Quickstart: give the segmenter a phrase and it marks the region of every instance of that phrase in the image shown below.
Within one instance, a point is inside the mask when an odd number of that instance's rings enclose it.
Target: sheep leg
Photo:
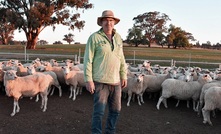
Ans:
[[[141,105],[140,98],[140,95],[137,95],[138,105],[142,106]]]
[[[73,94],[73,101],[76,100],[76,88],[78,87],[74,86],[72,88],[73,92],[72,90]]]
[[[55,87],[54,86],[50,86],[51,92],[50,96],[51,96],[55,93],[54,92]]]
[[[213,110],[212,111],[212,117],[215,118],[216,118],[216,114],[215,111],[216,113],[215,109]]]
[[[71,88],[73,88],[70,84],[70,93],[69,97],[70,99],[73,95],[73,89]]]
[[[127,106],[130,106],[131,96],[132,98],[132,93],[130,92],[128,92],[128,99]]]
[[[76,97],[79,93],[80,87],[77,86],[76,91]]]
[[[178,107],[180,100],[177,100],[176,107]]]
[[[196,102],[197,101],[193,100],[193,109],[196,113],[197,111],[196,106]]]
[[[140,96],[141,103],[144,103],[143,97],[143,93],[141,93]]]
[[[156,106],[159,111],[160,109],[160,105],[164,98],[161,96],[158,101],[157,106]]]
[[[18,103],[18,99],[14,99],[13,108],[13,113],[12,111],[11,116],[13,116],[20,111],[20,108]]]
[[[38,102],[39,100],[39,93],[38,95],[37,93],[35,102]]]
[[[187,100],[187,108],[191,107],[189,105],[189,100]]]
[[[167,103],[167,99],[165,98],[163,99],[163,103],[166,109],[167,107],[168,109]]]
[[[43,112],[45,112],[47,108],[47,102],[48,98],[47,97],[47,92],[46,94],[44,93],[41,94],[42,100],[41,108],[43,109]]]
[[[62,90],[60,85],[59,87],[57,87],[59,90],[59,97],[63,96],[62,95]]]
[[[203,122],[205,125],[207,123],[212,126],[213,125],[210,119],[210,111],[209,110],[205,110],[204,108],[202,109],[203,119],[204,119]]]

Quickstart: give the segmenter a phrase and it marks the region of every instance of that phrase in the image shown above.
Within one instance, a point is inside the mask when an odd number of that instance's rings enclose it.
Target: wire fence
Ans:
[[[75,61],[79,61],[81,64],[83,61],[83,55],[82,57],[80,50],[78,54],[69,55],[63,54],[43,54],[19,53],[8,53],[0,52],[0,61],[6,61],[11,59],[15,59],[18,60],[23,63],[29,63],[36,59],[37,58],[44,60],[56,59],[58,63],[63,61],[61,60],[70,59]],[[162,66],[175,66],[173,65],[187,67],[194,66],[198,66],[202,68],[208,68],[213,69],[220,68],[221,70],[221,63],[204,62],[190,61],[192,60],[182,61],[176,61],[172,59],[168,60],[154,60],[148,59],[151,63],[153,65],[158,64]],[[146,59],[137,59],[135,54],[132,59],[126,59],[126,62],[131,64],[134,66],[138,65],[136,64],[141,64],[144,60],[148,60]]]

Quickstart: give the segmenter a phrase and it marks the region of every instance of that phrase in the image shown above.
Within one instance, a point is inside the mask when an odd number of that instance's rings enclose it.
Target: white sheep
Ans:
[[[209,125],[213,126],[211,125],[213,125],[210,119],[210,111],[213,111],[218,108],[219,109],[221,110],[221,86],[212,86],[214,87],[210,87],[206,92],[205,90],[205,96],[204,98],[205,104],[202,110],[203,118],[203,122],[204,124],[209,123]]]
[[[160,92],[162,88],[161,85],[163,82],[165,80],[169,78],[176,78],[176,70],[170,70],[168,74],[164,74],[150,75],[145,75],[143,79],[143,89],[148,93],[158,93]],[[143,100],[143,97],[140,98]]]
[[[14,102],[13,111],[11,114],[11,116],[13,116],[20,111],[20,108],[18,102],[19,98],[25,96],[29,97],[37,95],[39,92],[43,100],[42,101],[41,107],[43,110],[43,112],[45,112],[47,108],[47,103],[48,97],[47,99],[48,91],[47,93],[48,89],[51,79],[51,76],[43,74],[28,75],[23,77],[20,77],[16,75],[16,71],[14,70],[7,70],[9,71],[5,71],[4,80],[5,89],[7,96],[12,97],[14,98]]]
[[[139,104],[140,106],[142,101],[143,104],[144,102],[141,98],[142,93],[144,92],[143,87],[143,78],[144,74],[134,74],[134,77],[128,77],[127,82],[128,83],[127,87],[126,87],[123,89],[122,90],[123,92],[128,94],[128,99],[127,106],[131,106],[130,105],[131,98],[133,93],[137,95],[138,104]],[[139,101],[141,100],[141,102]]]
[[[20,76],[27,76],[28,75],[27,71],[27,67],[24,67],[22,63],[18,63],[17,68],[17,75]]]
[[[202,86],[206,83],[212,81],[212,79],[209,75],[205,74],[201,76],[200,76],[197,81],[185,82],[180,80],[174,79],[166,79],[162,84],[162,94],[158,101],[157,106],[158,111],[160,109],[160,105],[163,100],[163,102],[165,107],[167,108],[167,106],[166,99],[172,97],[173,97],[180,100],[187,100],[192,99],[193,101],[193,107],[194,111],[198,111],[197,110],[195,106],[195,102],[199,100],[199,98]]]
[[[62,66],[63,71],[64,75],[64,78],[67,85],[70,85],[70,94],[69,98],[73,97],[73,101],[74,100],[76,99],[76,95],[79,93],[79,94],[81,93],[80,89],[83,89],[81,88],[86,86],[84,80],[84,73],[83,71],[79,71],[71,70],[71,67],[67,66]]]
[[[59,95],[61,98],[62,94],[62,90],[57,78],[57,75],[52,71],[38,72],[36,72],[36,68],[33,66],[29,66],[28,68],[27,66],[27,71],[29,75],[32,75],[37,73],[41,73],[48,74],[53,78],[51,82],[50,83],[49,90],[50,88],[49,93],[51,89],[51,86],[55,86],[56,87],[59,89]],[[53,95],[54,91],[54,87],[52,89],[52,91],[50,95]]]
[[[201,114],[201,111],[204,104],[204,100],[205,92],[210,88],[216,86],[221,86],[221,81],[212,81],[212,82],[204,84],[201,90],[200,98],[199,105],[198,116],[202,115]],[[215,112],[214,115],[212,116],[215,116]]]
[[[125,63],[127,64],[127,69],[131,71],[132,72],[140,72],[140,68],[136,67],[132,67],[129,63]]]
[[[189,71],[191,70],[189,70],[185,71],[187,70],[185,70],[183,74],[183,75],[180,76],[176,79],[181,80],[186,82],[193,81],[193,73]],[[177,107],[178,107],[180,100],[178,99],[176,106]],[[187,108],[189,108],[189,100],[187,100]]]
[[[66,85],[64,77],[64,74],[62,68],[60,67],[54,66],[53,68],[52,65],[48,62],[43,63],[46,64],[41,66],[40,66],[36,68],[37,70],[41,72],[46,71],[53,71],[57,76],[57,78],[61,86],[62,84],[65,85]]]

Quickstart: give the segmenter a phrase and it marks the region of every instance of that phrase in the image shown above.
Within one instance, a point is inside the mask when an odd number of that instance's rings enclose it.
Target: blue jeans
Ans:
[[[94,106],[92,118],[92,134],[102,134],[102,121],[105,110],[106,104],[108,104],[108,114],[106,123],[105,134],[114,134],[115,132],[116,125],[121,109],[121,85],[114,86],[95,82],[94,104]]]

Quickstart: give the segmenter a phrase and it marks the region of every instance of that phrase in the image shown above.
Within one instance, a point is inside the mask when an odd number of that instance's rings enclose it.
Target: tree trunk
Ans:
[[[37,44],[36,44],[38,39],[38,35],[34,33],[28,33],[26,34],[27,40],[27,47],[25,48],[30,49],[35,49]]]
[[[8,41],[5,36],[6,35],[1,35],[2,41],[3,46],[4,45],[8,45]]]

